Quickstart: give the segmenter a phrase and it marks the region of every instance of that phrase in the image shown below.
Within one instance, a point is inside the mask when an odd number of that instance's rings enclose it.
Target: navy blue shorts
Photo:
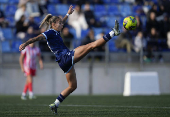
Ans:
[[[61,55],[61,58],[58,62],[58,63],[60,67],[64,72],[66,74],[70,71],[74,64],[73,62],[74,60],[74,50],[70,51],[69,51],[65,54]]]

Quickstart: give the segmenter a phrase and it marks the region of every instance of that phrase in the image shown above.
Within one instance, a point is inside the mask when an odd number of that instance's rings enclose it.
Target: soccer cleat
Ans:
[[[55,104],[55,103],[51,104],[49,106],[52,112],[53,110],[54,114],[59,114],[57,112],[57,108],[58,108]]]
[[[36,99],[36,96],[32,95],[33,96],[29,96],[30,101],[31,100],[34,99]]]
[[[120,34],[119,25],[119,24],[117,20],[115,20],[115,25],[113,29],[112,30],[114,31],[114,35],[117,36]]]
[[[22,94],[21,99],[22,100],[27,100],[26,96],[23,96]]]

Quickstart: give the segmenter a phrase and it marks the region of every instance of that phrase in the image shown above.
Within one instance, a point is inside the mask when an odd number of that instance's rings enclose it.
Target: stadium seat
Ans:
[[[110,0],[111,3],[120,3],[121,0]]]
[[[119,50],[117,48],[114,41],[112,40],[110,40],[109,43],[109,51],[111,52],[115,52]]]
[[[20,40],[16,40],[12,42],[12,44],[11,48],[12,52],[19,52],[19,47],[22,43],[22,41]]]
[[[132,7],[132,11],[134,15],[145,15],[143,10],[143,6],[137,5]]]
[[[8,0],[0,0],[0,3],[8,3]]]
[[[119,9],[117,5],[108,5],[108,14],[111,15],[120,15]]]
[[[141,16],[143,17],[140,17],[143,24],[143,27],[147,27],[146,26],[147,19],[146,16]]]
[[[41,18],[39,17],[34,17],[34,21],[38,24],[40,24],[41,20]]]
[[[107,15],[107,10],[105,6],[103,5],[95,5],[94,8],[94,12],[95,16],[97,16],[98,17]]]
[[[82,30],[81,33],[81,38],[84,39],[87,35],[89,31],[89,29],[85,30]]]
[[[7,5],[5,9],[5,15],[8,16],[14,16],[17,9],[16,5]]]
[[[19,2],[19,0],[9,0],[9,3],[12,4],[18,4]]]
[[[14,17],[7,17],[6,19],[9,23],[9,25],[10,27],[14,27],[15,26],[15,22]]]
[[[120,2],[119,0],[103,0],[104,3],[109,4],[115,3],[116,4]]]
[[[122,32],[123,23],[124,17],[120,17],[118,21],[119,21],[120,32],[121,30]]]
[[[102,28],[93,28],[94,32],[94,36],[95,36],[100,33],[104,32],[106,31]]]
[[[67,6],[69,5],[62,4],[58,4],[56,8],[57,8],[57,10],[58,14],[63,16],[64,15],[67,13],[69,7]]]
[[[3,41],[1,42],[2,52],[10,52],[11,50],[9,41]]]
[[[132,14],[132,11],[130,5],[126,4],[122,5],[120,7],[120,12],[123,17],[124,17],[128,16]]]
[[[150,0],[156,4],[158,3],[158,0]]]
[[[93,10],[94,10],[94,6],[92,5],[90,5],[90,9]],[[85,5],[83,3],[82,8],[84,12],[85,9]]]
[[[9,40],[13,39],[13,35],[12,30],[11,28],[3,28],[2,31],[5,39]]]
[[[53,4],[49,4],[47,8],[48,12],[49,13],[53,15],[57,15],[56,7],[57,6]]]
[[[0,10],[5,11],[6,5],[7,4],[0,4]]]
[[[120,3],[120,0],[104,0],[105,3],[109,4],[113,4],[114,3],[115,4]]]
[[[52,3],[56,3],[54,4],[59,3],[60,3],[59,0],[49,0],[51,4]]]
[[[119,22],[119,17],[111,16],[112,17],[107,17],[107,21],[106,24],[107,22],[107,27],[112,28],[113,28],[115,24],[115,20],[118,20]]]
[[[81,45],[81,41],[83,40],[73,40],[72,43],[73,44],[73,48],[75,48]]]
[[[74,28],[70,28],[69,30],[71,34],[72,33],[74,37],[74,39],[77,39],[76,32],[76,30]]]

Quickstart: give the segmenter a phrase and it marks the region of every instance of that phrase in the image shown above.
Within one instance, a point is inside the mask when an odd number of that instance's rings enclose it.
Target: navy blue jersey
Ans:
[[[60,32],[57,31],[53,29],[50,29],[48,30],[43,33],[42,34],[46,37],[47,43],[51,51],[54,53],[56,57],[56,61],[59,61],[61,57],[61,55],[67,53],[69,50],[65,45],[60,35]]]

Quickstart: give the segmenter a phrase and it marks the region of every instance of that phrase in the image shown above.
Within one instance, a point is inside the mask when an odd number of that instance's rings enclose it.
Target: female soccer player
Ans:
[[[33,78],[36,74],[36,57],[38,56],[39,59],[40,69],[43,69],[43,64],[40,54],[40,50],[39,48],[34,46],[34,43],[30,43],[32,44],[28,44],[30,45],[28,46],[22,51],[21,52],[20,58],[19,61],[21,69],[21,71],[25,73],[26,79],[26,83],[23,91],[21,97],[22,100],[27,100],[26,95],[28,88],[29,90],[29,99],[35,99],[35,95],[34,97],[33,92],[32,84]]]
[[[49,47],[56,57],[56,63],[57,61],[60,67],[64,72],[66,74],[66,78],[69,86],[61,92],[61,93],[57,98],[54,103],[49,105],[52,111],[57,114],[57,109],[60,103],[71,93],[77,88],[77,83],[75,70],[73,66],[73,65],[79,61],[85,56],[92,50],[98,47],[103,45],[108,41],[114,36],[116,36],[120,34],[119,27],[117,20],[115,22],[115,26],[112,30],[112,31],[105,35],[101,38],[93,42],[86,45],[80,46],[71,51],[65,46],[62,39],[60,35],[60,31],[62,30],[63,26],[63,25],[68,17],[68,16],[72,14],[74,10],[72,5],[71,5],[65,17],[62,20],[61,18],[56,16],[52,16],[51,14],[48,14],[43,20],[40,26],[40,27],[45,24],[46,24],[48,28],[50,25],[50,29],[36,37],[30,39],[26,42],[20,45],[19,49],[20,51],[24,49],[27,45],[36,41],[42,40],[46,39]]]

